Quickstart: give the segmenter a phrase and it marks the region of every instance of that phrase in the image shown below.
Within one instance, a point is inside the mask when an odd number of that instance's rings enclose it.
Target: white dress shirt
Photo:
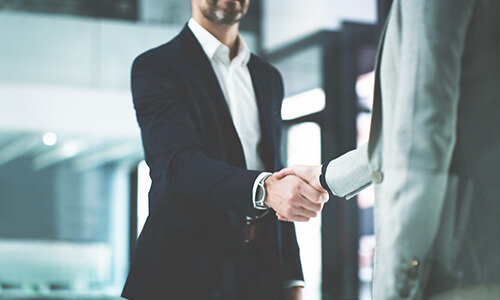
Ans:
[[[231,60],[229,47],[225,45],[204,28],[191,18],[188,23],[189,30],[191,30],[209,59],[218,80],[228,106],[236,130],[242,146],[246,163],[247,169],[252,170],[264,170],[264,165],[258,153],[258,147],[261,137],[261,131],[259,119],[259,113],[256,98],[250,73],[247,65],[251,57],[251,53],[247,45],[241,36],[238,37],[239,41],[239,46],[237,55]],[[255,206],[255,199],[258,182],[269,173],[263,171],[256,179],[253,186],[253,193],[252,197]],[[304,286],[304,282],[299,280],[292,280],[284,283],[284,288],[299,286]]]
[[[258,154],[257,147],[260,141],[261,135],[261,131],[259,119],[259,113],[252,81],[250,73],[247,65],[250,59],[251,54],[247,45],[241,36],[239,36],[239,47],[237,56],[230,60],[230,48],[222,43],[193,19],[187,24],[199,42],[210,61],[219,83],[230,111],[234,125],[241,142],[247,167],[250,170],[260,170],[264,169],[264,165]]]

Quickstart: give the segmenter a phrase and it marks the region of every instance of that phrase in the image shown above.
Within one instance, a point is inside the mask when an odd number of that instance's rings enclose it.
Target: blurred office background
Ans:
[[[135,56],[174,37],[190,17],[190,0],[0,0],[0,299],[118,299],[126,276],[131,250],[147,214],[148,169],[142,159],[141,142],[129,91],[130,64]],[[284,76],[286,93],[282,113],[285,124],[283,135],[283,153],[287,164],[320,164],[366,142],[369,129],[374,62],[379,33],[388,12],[391,0],[251,0],[251,8],[241,27],[244,37],[252,50],[277,66]],[[374,248],[372,206],[372,191],[366,191],[353,200],[333,199],[327,204],[321,216],[306,224],[296,224],[307,285],[305,292],[306,300],[353,299],[369,300]]]

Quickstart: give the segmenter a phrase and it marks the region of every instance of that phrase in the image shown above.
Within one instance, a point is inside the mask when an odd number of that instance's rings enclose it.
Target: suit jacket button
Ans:
[[[418,277],[418,271],[419,261],[416,259],[412,259],[410,263],[410,267],[407,272],[408,277],[412,280],[416,280]]]
[[[376,170],[372,172],[371,177],[374,183],[381,183],[383,180],[383,173],[377,170]]]
[[[419,265],[419,261],[417,259],[413,259],[410,263],[412,267],[418,267]]]

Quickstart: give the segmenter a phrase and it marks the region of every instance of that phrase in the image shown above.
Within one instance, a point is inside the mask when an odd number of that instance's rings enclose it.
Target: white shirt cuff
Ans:
[[[283,289],[287,289],[295,287],[303,287],[305,286],[305,282],[301,280],[288,280],[283,283]]]

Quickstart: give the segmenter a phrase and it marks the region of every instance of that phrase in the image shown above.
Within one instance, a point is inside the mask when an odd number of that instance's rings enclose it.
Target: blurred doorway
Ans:
[[[372,71],[374,67],[378,37],[377,26],[345,22],[339,31],[320,31],[275,51],[265,54],[266,58],[280,70],[284,78],[286,98],[283,103],[282,116],[284,121],[283,156],[287,165],[300,164],[312,165],[326,162],[360,145],[367,140],[371,113],[371,87],[373,83]],[[313,300],[348,299],[371,300],[371,281],[374,249],[372,196],[370,191],[366,191],[356,199],[348,201],[338,198],[332,198],[324,208],[321,216],[308,223],[296,223],[298,238],[306,281],[305,298]]]

